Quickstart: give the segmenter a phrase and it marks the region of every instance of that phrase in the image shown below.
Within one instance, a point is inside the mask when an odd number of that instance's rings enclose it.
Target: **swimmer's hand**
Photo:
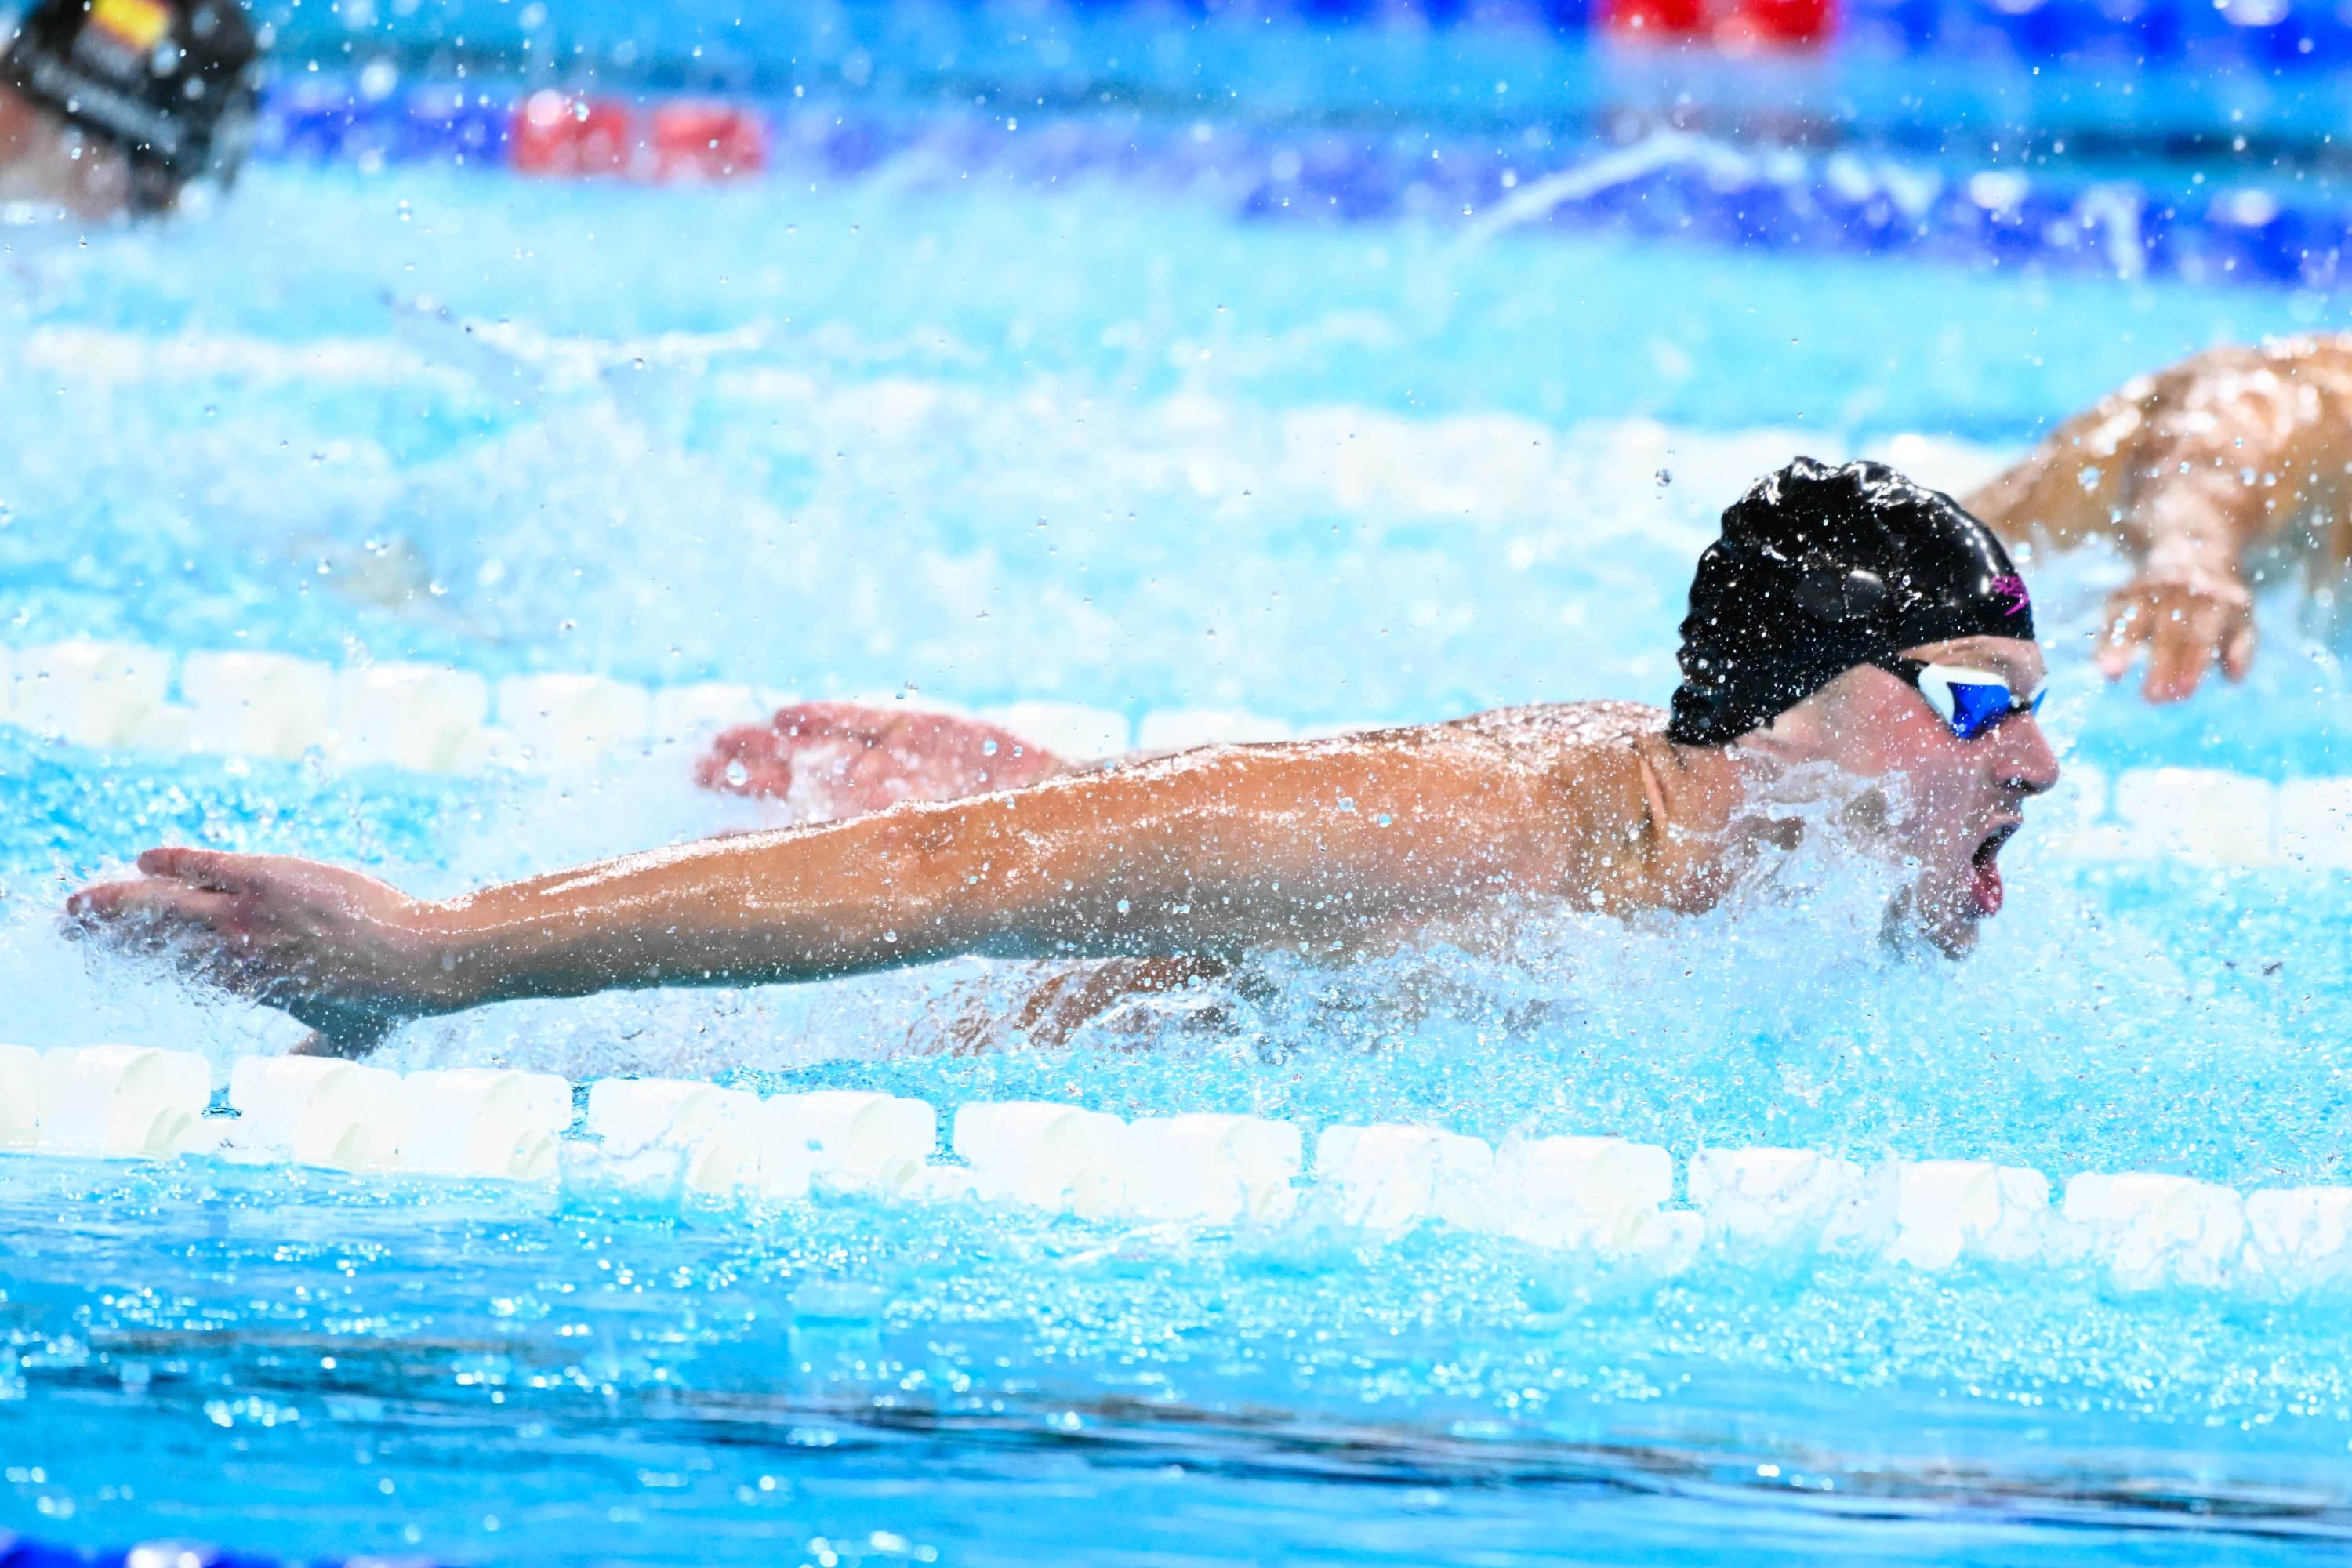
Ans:
[[[2109,597],[2105,611],[2106,630],[2095,657],[2097,667],[2110,681],[2122,677],[2141,647],[2147,649],[2147,666],[2141,690],[2148,700],[2163,704],[2191,697],[2216,660],[2232,681],[2243,680],[2254,658],[2256,636],[2250,593],[2232,564],[2191,562],[2168,564],[2151,558],[2135,580]]]
[[[73,895],[67,906],[68,930],[126,952],[161,957],[182,972],[241,997],[278,1008],[317,1031],[299,1050],[311,1054],[365,1056],[402,1022],[464,1005],[450,994],[430,905],[358,872],[287,857],[237,855],[185,847],[161,847],[139,857],[140,879],[94,885]]]
[[[710,791],[792,800],[803,820],[825,821],[881,810],[905,801],[946,801],[1033,784],[1067,770],[1064,760],[1004,729],[979,720],[929,711],[897,712],[857,703],[822,701],[786,705],[767,723],[737,727],[720,733],[696,768],[696,782]]]

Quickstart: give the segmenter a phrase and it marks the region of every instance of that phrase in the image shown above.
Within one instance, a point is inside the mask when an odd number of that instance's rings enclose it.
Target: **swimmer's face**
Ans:
[[[66,121],[0,83],[0,202],[67,208],[83,218],[100,218],[117,213],[126,205],[130,191],[130,168],[122,155],[70,126]]]
[[[1979,921],[2000,910],[2004,890],[1997,856],[2021,821],[2022,802],[2053,787],[2060,773],[2056,758],[2034,715],[2016,714],[1970,740],[1961,740],[1907,681],[1873,666],[1848,670],[1821,692],[1809,752],[1860,777],[1902,780],[1902,789],[1872,792],[1864,811],[1889,852],[1917,861],[1920,872],[1890,914],[1895,921],[1955,958],[1973,950]],[[2020,697],[2039,688],[2046,671],[2037,646],[2021,639],[1974,637],[1906,649],[1907,657],[1924,661],[1981,669],[2003,677]]]

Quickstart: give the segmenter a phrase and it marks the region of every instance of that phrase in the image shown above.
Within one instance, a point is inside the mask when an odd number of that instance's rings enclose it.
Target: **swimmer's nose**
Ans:
[[[2061,772],[2055,753],[2035,716],[2023,713],[1999,726],[1996,732],[2003,748],[2000,759],[2005,773],[2004,787],[2024,797],[2046,793],[2055,786]]]

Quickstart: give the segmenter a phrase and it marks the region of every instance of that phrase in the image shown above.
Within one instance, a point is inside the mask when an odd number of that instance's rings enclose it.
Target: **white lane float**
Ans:
[[[221,1129],[227,1145],[245,1154],[272,1157],[302,1164],[351,1171],[389,1171],[401,1166],[406,1121],[404,1080],[394,1072],[346,1060],[302,1057],[247,1057],[232,1065],[228,1099],[238,1118],[233,1128]]]
[[[40,1118],[37,1147],[47,1153],[104,1158],[163,1158],[180,1152],[197,1134],[210,1098],[210,1068],[202,1055],[151,1047],[110,1045],[52,1049],[42,1055],[39,1077]]]
[[[263,652],[192,653],[182,660],[179,679],[181,697],[190,714],[190,746],[194,751],[281,759],[296,759],[311,748],[323,745],[333,729],[335,708],[335,673],[328,665],[290,656]]]
[[[57,644],[16,650],[12,660],[11,716],[19,727],[89,747],[108,748],[155,742],[165,742],[160,749],[175,749],[185,737],[156,729],[158,718],[167,711],[173,657],[163,649],[128,644],[76,639]]]
[[[400,1169],[413,1173],[538,1182],[551,1180],[557,1174],[558,1142],[572,1121],[572,1085],[555,1075],[492,1068],[455,1068],[411,1073],[401,1080]]]
[[[531,1183],[551,1179],[669,1199],[686,1192],[802,1197],[814,1186],[924,1203],[963,1197],[1110,1220],[1212,1226],[1281,1222],[1309,1198],[1321,1216],[1374,1231],[1398,1231],[1427,1220],[1635,1261],[1652,1277],[1684,1267],[1705,1237],[1746,1256],[1862,1244],[1898,1263],[1939,1269],[1965,1258],[2097,1258],[2128,1290],[2172,1284],[2290,1298],[2352,1284],[2352,1186],[2238,1192],[2154,1172],[2075,1176],[2057,1211],[2040,1172],[1973,1161],[1891,1162],[1870,1170],[1809,1150],[1767,1148],[1704,1149],[1687,1165],[1688,1210],[1673,1209],[1673,1162],[1664,1148],[1608,1137],[1514,1139],[1498,1153],[1476,1137],[1411,1125],[1330,1126],[1317,1141],[1312,1184],[1301,1182],[1299,1129],[1264,1118],[1196,1113],[1134,1121],[1053,1101],[982,1102],[960,1109],[952,1142],[964,1165],[933,1163],[938,1114],[928,1102],[866,1091],[824,1090],[768,1099],[697,1080],[604,1079],[591,1086],[582,1137],[568,1140],[573,1089],[556,1076],[478,1068],[399,1075],[355,1063],[320,1058],[246,1058],[231,1071],[231,1116],[206,1118],[210,1068],[196,1054],[121,1045],[37,1051],[0,1045],[0,1150],[78,1157],[159,1158],[210,1153],[359,1170]]]
[[[336,676],[333,751],[338,760],[354,764],[385,764],[424,773],[446,773],[478,765],[487,746],[490,689],[481,676],[453,668],[421,664],[382,663],[340,670]]]
[[[2129,771],[2115,781],[2114,805],[2138,858],[2178,858],[2199,865],[2262,866],[2276,862],[2276,792],[2266,780],[2215,771],[2168,767]]]
[[[656,1079],[596,1080],[589,1089],[583,1131],[598,1142],[604,1174],[624,1185],[723,1194],[742,1186],[765,1187],[755,1120],[761,1102],[756,1095],[700,1081]]]
[[[295,657],[247,650],[180,655],[141,645],[79,639],[0,651],[0,721],[91,747],[296,758],[315,748],[344,765],[386,765],[425,773],[472,773],[501,762],[557,773],[592,768],[642,744],[697,744],[728,724],[758,721],[771,707],[750,687],[722,681],[652,687],[582,673],[518,676],[499,682],[496,696],[481,676],[457,668],[393,662],[339,668]],[[2221,771],[2176,768],[2132,769],[2108,781],[2086,764],[2069,763],[2074,818],[2055,835],[2059,852],[2074,859],[2130,862],[2177,857],[2195,865],[2352,869],[2352,776],[2272,782]],[[1024,701],[978,710],[979,715],[1064,757],[1085,761],[1208,743],[1326,736],[1385,726],[1312,723],[1298,727],[1241,710],[1173,710],[1144,714],[1137,726],[1116,711],[1065,701]],[[870,700],[919,711],[965,712],[955,703],[895,693]]]
[[[0,1044],[0,1151],[34,1149],[38,1146],[42,1072],[40,1053],[30,1047]]]
[[[773,709],[762,704],[751,687],[720,682],[706,682],[653,689],[650,701],[652,739],[661,744],[694,744],[706,741],[722,730],[767,719]]]
[[[1381,1231],[1401,1230],[1426,1218],[1468,1228],[1478,1227],[1490,1215],[1495,1171],[1494,1151],[1484,1140],[1435,1129],[1399,1124],[1328,1126],[1317,1139],[1314,1173],[1319,1188],[1342,1223]]]
[[[1896,1162],[1885,1169],[1895,1188],[1894,1231],[1885,1249],[1889,1258],[1927,1270],[1948,1268],[1967,1255],[2008,1261],[2029,1256],[2039,1248],[2049,1213],[2050,1184],[2040,1171],[1970,1161]]]
[[[2238,1282],[2273,1294],[2294,1295],[2340,1286],[2352,1276],[2352,1187],[2307,1187],[2260,1190],[2245,1196],[2246,1232],[2239,1265]]]
[[[1243,1115],[1189,1113],[1171,1117],[1138,1119],[1128,1126],[1125,1146],[1125,1212],[1139,1218],[1219,1225],[1279,1222],[1294,1210],[1303,1158],[1303,1137],[1294,1123]]]
[[[1885,1231],[1885,1216],[1874,1212],[1877,1194],[1855,1162],[1807,1150],[1767,1147],[1704,1148],[1689,1162],[1686,1186],[1689,1202],[1705,1215],[1709,1235],[1775,1251],[1794,1246],[1833,1247]]]
[[[2279,854],[2290,864],[2352,870],[2352,777],[2321,777],[2288,781],[2279,787],[2277,805]]]
[[[568,772],[588,770],[646,744],[653,728],[652,700],[644,687],[584,674],[546,674],[510,677],[496,686],[496,715],[518,758],[537,771]]]
[[[814,1183],[852,1190],[899,1193],[925,1181],[926,1166],[938,1143],[937,1112],[928,1102],[870,1091],[823,1090],[773,1097],[762,1101],[754,1118],[761,1160],[759,1182],[772,1194],[786,1197]]]
[[[966,1103],[954,1113],[951,1136],[953,1151],[970,1166],[973,1194],[984,1201],[1009,1201],[1033,1207],[1097,1216],[1118,1211],[1128,1194],[1128,1126],[1114,1115],[1044,1100]]]
[[[2233,1190],[2180,1176],[2152,1173],[2114,1174],[2085,1173],[2072,1178],[2064,1188],[2063,1218],[2082,1230],[2095,1254],[2108,1264],[2118,1285],[2134,1290],[2166,1284],[2212,1285],[2221,1283],[2238,1263],[2247,1229],[2244,1200]]]
[[[1591,1247],[1609,1250],[1633,1250],[1674,1194],[1673,1158],[1664,1147],[1613,1137],[1557,1136],[1510,1139],[1496,1154],[1488,1226],[1542,1245]]]

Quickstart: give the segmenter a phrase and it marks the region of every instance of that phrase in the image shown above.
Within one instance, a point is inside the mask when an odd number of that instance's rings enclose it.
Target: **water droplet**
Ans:
[[[1662,487],[1670,485],[1674,479],[1670,469],[1662,468],[1656,471],[1654,478],[1657,484]]]
[[[740,758],[730,762],[724,771],[724,776],[730,785],[740,788],[746,784],[750,776],[749,769]]]

